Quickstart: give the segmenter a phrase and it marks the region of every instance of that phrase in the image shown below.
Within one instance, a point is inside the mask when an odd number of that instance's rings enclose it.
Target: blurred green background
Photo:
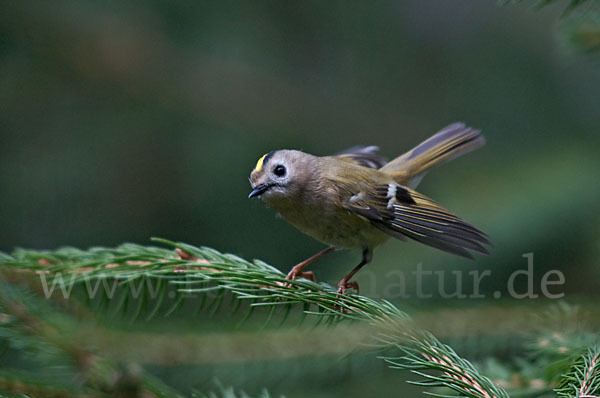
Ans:
[[[494,245],[491,257],[469,262],[415,243],[389,242],[375,252],[374,262],[357,278],[365,295],[383,298],[390,270],[403,270],[409,275],[419,262],[426,269],[493,270],[493,279],[482,286],[483,292],[505,291],[505,281],[513,270],[525,268],[524,253],[534,252],[537,282],[546,270],[559,269],[565,274],[565,296],[579,302],[598,298],[600,239],[600,186],[597,175],[600,165],[600,69],[596,59],[572,53],[561,33],[560,5],[532,11],[530,3],[500,7],[495,1],[298,2],[96,1],[89,0],[44,2],[23,0],[0,5],[0,250],[9,252],[16,246],[32,248],[107,246],[127,241],[146,244],[153,235],[208,246],[248,258],[259,258],[285,271],[323,246],[298,232],[257,201],[248,201],[248,176],[259,156],[276,148],[295,148],[322,156],[359,144],[380,146],[385,156],[396,157],[451,122],[462,121],[483,131],[489,143],[483,149],[430,172],[418,189],[488,233]],[[319,279],[334,283],[359,259],[359,253],[339,252],[313,266]],[[400,305],[426,308],[437,297],[432,300],[403,300]],[[444,305],[479,305],[471,302],[444,300]]]

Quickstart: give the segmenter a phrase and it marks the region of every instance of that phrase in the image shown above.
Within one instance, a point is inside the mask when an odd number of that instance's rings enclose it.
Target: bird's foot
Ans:
[[[348,282],[343,280],[338,283],[337,298],[342,300],[342,297],[346,296],[347,290],[352,288],[359,294],[359,287],[357,281],[352,281]],[[342,313],[351,313],[350,309],[345,307],[341,304],[334,307]]]
[[[298,279],[299,278],[303,278],[316,282],[316,278],[314,272],[310,271],[302,271],[302,267],[295,266],[290,270],[285,279],[289,281],[294,281]],[[292,285],[288,283],[287,282],[286,287],[290,287]]]
[[[359,286],[357,282],[355,281],[345,281],[343,280],[338,283],[338,288],[337,292],[338,296],[342,295],[346,295],[347,290],[351,288],[355,290],[358,295],[359,293]]]

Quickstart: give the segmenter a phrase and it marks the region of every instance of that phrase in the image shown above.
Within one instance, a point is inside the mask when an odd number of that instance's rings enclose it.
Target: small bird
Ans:
[[[331,156],[320,157],[295,150],[278,150],[267,153],[260,158],[250,176],[251,191],[249,198],[260,197],[266,204],[279,212],[284,219],[301,231],[330,246],[293,267],[285,279],[292,280],[302,277],[315,280],[314,273],[303,271],[306,266],[335,249],[362,249],[362,261],[338,283],[338,294],[345,294],[350,287],[358,291],[358,283],[350,280],[358,270],[371,261],[373,249],[391,237],[403,240],[410,238],[424,244],[462,257],[473,258],[469,250],[489,255],[484,245],[490,245],[486,234],[456,216],[427,197],[414,190],[428,170],[433,167],[483,146],[486,142],[479,130],[470,128],[461,123],[452,123],[411,150],[389,162],[377,153],[377,146],[355,147]]]

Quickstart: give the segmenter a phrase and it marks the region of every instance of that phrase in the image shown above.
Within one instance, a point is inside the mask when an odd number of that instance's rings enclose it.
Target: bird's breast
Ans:
[[[304,203],[291,206],[274,206],[285,220],[304,233],[326,244],[340,248],[357,249],[372,248],[383,243],[389,236],[377,228],[366,219],[335,205],[325,206],[321,203]]]

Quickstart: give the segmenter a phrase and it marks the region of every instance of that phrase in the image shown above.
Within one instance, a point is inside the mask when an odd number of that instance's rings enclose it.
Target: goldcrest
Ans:
[[[314,273],[303,271],[306,266],[334,249],[362,249],[362,261],[338,283],[338,292],[343,295],[350,286],[358,291],[358,285],[349,279],[362,267],[371,261],[373,249],[391,237],[403,240],[412,239],[435,248],[460,256],[472,258],[470,251],[488,254],[485,246],[490,244],[485,234],[428,198],[414,190],[425,174],[430,168],[481,147],[486,141],[479,131],[459,123],[455,123],[446,127],[413,149],[389,162],[377,153],[378,146],[355,147],[334,155],[321,157],[295,150],[278,150],[270,152],[260,158],[250,176],[251,191],[249,198],[257,197],[279,212],[284,219],[301,231],[328,245],[326,249],[293,267],[286,277],[291,280],[301,277],[314,279]]]

